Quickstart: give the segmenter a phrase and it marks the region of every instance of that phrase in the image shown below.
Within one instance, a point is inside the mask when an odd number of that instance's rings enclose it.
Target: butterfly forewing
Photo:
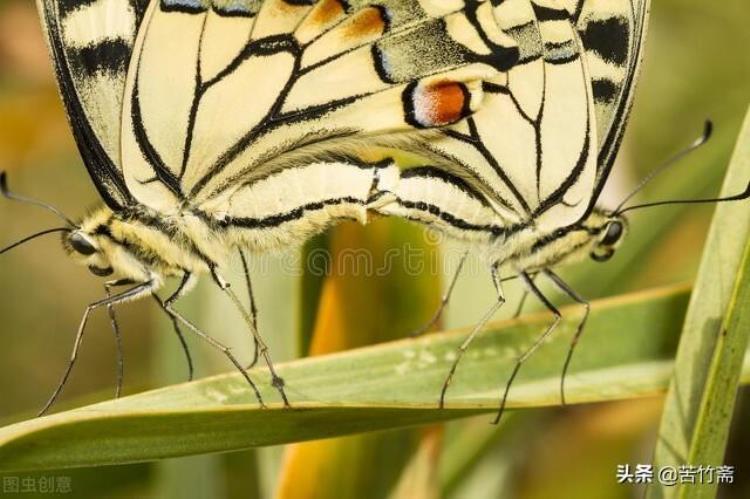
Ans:
[[[132,47],[145,5],[145,0],[36,0],[55,65],[58,82],[78,146],[87,168],[105,201],[114,209],[128,203],[128,194],[123,181],[119,154],[122,104],[126,75]]]
[[[649,0],[576,0],[575,7],[577,27],[584,47],[589,69],[597,116],[597,124],[599,143],[599,178],[595,199],[604,183],[617,153],[634,95],[634,85],[637,79],[643,52],[642,48],[648,16]]]

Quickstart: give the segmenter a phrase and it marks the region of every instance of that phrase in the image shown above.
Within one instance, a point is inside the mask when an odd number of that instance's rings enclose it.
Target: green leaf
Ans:
[[[750,239],[743,255],[741,268],[726,317],[717,340],[701,405],[688,460],[689,463],[705,463],[715,466],[722,465],[725,452],[739,385],[739,380],[750,333],[750,309],[746,306],[750,301]],[[683,492],[682,497],[715,497],[717,482],[689,488]]]
[[[500,391],[518,353],[529,346],[551,318],[545,313],[514,321],[493,324],[476,341],[462,363],[448,395],[448,409],[436,409],[439,391],[455,350],[466,334],[465,330],[430,335],[417,339],[403,340],[332,355],[296,361],[280,366],[294,409],[283,409],[275,398],[265,369],[255,369],[249,374],[258,381],[272,408],[260,410],[237,372],[123,398],[9,426],[0,430],[0,471],[42,469],[147,461],[166,457],[232,450],[437,422],[495,410]],[[578,348],[566,386],[570,403],[587,402],[645,396],[660,392],[666,387],[679,328],[688,300],[687,288],[668,288],[595,302],[587,333]],[[538,407],[558,404],[560,365],[581,312],[578,307],[565,309],[565,317],[557,334],[528,361],[511,392],[509,407]],[[750,380],[750,364],[746,361],[743,380]]]
[[[683,464],[716,466],[722,463],[737,389],[737,383],[750,331],[746,308],[750,270],[747,255],[750,227],[750,215],[746,201],[718,205],[705,249],[699,275],[687,314],[676,362],[675,370],[668,393],[655,454],[655,466],[679,466]],[[750,175],[750,112],[744,126],[722,190],[723,196],[734,195],[746,186]],[[715,497],[716,488],[716,484],[701,486],[670,487],[654,486],[649,489],[649,498],[696,497]]]

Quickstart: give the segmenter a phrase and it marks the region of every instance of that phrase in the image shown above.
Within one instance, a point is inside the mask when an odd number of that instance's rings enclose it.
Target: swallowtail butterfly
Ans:
[[[223,351],[261,398],[252,381],[228,349],[198,329],[173,308],[174,301],[189,291],[200,274],[208,274],[240,310],[272,373],[273,382],[286,404],[282,380],[276,375],[252,317],[219,273],[233,253],[274,251],[301,242],[343,218],[366,222],[369,213],[393,201],[400,172],[392,160],[367,161],[363,148],[460,122],[480,107],[486,93],[484,85],[519,62],[517,41],[500,29],[491,3],[449,0],[37,0],[60,89],[81,156],[105,205],[79,222],[62,227],[64,246],[73,258],[99,276],[114,276],[107,284],[107,298],[89,305],[79,328],[73,356],[62,382],[45,408],[55,400],[70,371],[91,311],[153,295],[173,320]],[[163,302],[154,294],[170,278],[182,279],[178,290]],[[3,193],[15,199],[28,199],[9,193],[3,176]],[[109,288],[127,286],[126,290],[110,296]]]
[[[627,230],[626,211],[663,204],[715,202],[745,199],[750,195],[750,185],[744,193],[721,199],[668,201],[625,207],[626,202],[665,167],[706,142],[711,132],[710,121],[700,139],[652,174],[614,211],[597,205],[619,147],[630,110],[641,64],[650,0],[507,0],[488,2],[501,30],[515,40],[519,48],[519,58],[512,68],[483,83],[484,97],[481,107],[469,117],[411,141],[409,149],[426,158],[425,164],[402,171],[395,193],[397,200],[384,206],[380,212],[421,222],[474,246],[489,260],[498,299],[459,348],[440,395],[441,408],[459,361],[475,336],[504,303],[501,270],[518,277],[555,318],[537,340],[517,359],[502,396],[495,423],[501,418],[510,388],[522,364],[555,329],[562,316],[534,282],[536,276],[543,275],[566,296],[585,307],[585,313],[576,330],[563,367],[559,394],[564,405],[564,379],[575,347],[585,326],[590,306],[551,269],[589,256],[599,262],[610,260]],[[434,320],[446,304],[463,264],[462,260]]]
[[[427,165],[404,170],[397,186],[397,201],[384,207],[383,212],[420,221],[479,247],[490,262],[498,299],[460,348],[441,394],[441,407],[458,362],[474,336],[505,302],[500,274],[501,268],[519,276],[529,290],[555,315],[555,320],[532,347],[518,359],[501,401],[500,418],[510,386],[522,363],[554,329],[561,317],[559,311],[541,292],[532,278],[542,273],[571,298],[587,307],[574,339],[574,345],[584,328],[589,304],[563,282],[550,268],[589,256],[600,261],[610,258],[628,227],[622,214],[595,207],[616,155],[631,105],[642,54],[649,0],[510,0],[488,3],[501,30],[515,40],[519,48],[519,58],[512,68],[483,83],[485,95],[481,108],[459,123],[441,128],[433,137],[415,138],[410,147],[428,159]],[[570,360],[569,355],[563,370],[563,380]]]
[[[496,273],[509,266],[549,308],[558,313],[534,285],[532,275],[544,273],[575,299],[584,302],[548,268],[588,253],[600,260],[610,257],[627,227],[621,213],[594,208],[617,151],[632,100],[647,18],[647,0],[37,0],[62,96],[83,161],[105,205],[76,224],[66,218],[63,241],[68,253],[98,276],[109,276],[106,298],[86,308],[68,369],[44,411],[54,402],[71,370],[90,312],[153,295],[172,320],[223,351],[263,401],[249,376],[228,349],[193,325],[172,307],[175,301],[189,291],[199,275],[208,274],[242,313],[284,402],[288,401],[255,325],[253,304],[248,311],[219,273],[233,254],[272,252],[299,243],[344,218],[366,222],[371,212],[417,220],[485,249]],[[400,149],[423,158],[424,165],[403,170],[390,158],[371,154],[382,147]],[[177,291],[164,302],[154,294],[170,278],[181,279]],[[8,192],[3,175],[1,188],[8,198],[36,202]],[[115,286],[128,286],[126,290],[110,296]],[[499,278],[497,307],[503,302]]]

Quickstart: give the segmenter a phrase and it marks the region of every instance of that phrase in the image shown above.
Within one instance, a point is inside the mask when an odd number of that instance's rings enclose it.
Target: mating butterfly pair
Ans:
[[[219,273],[233,253],[273,251],[302,241],[344,218],[366,222],[369,211],[408,218],[437,228],[482,249],[489,257],[499,297],[491,313],[504,302],[499,271],[508,268],[559,317],[559,313],[534,284],[533,275],[544,274],[574,299],[585,303],[549,269],[588,254],[601,261],[611,256],[627,226],[621,214],[595,208],[620,144],[638,71],[648,7],[648,0],[316,0],[38,0],[62,95],[82,158],[106,205],[77,224],[66,219],[64,243],[72,256],[98,276],[115,275],[107,287],[128,286],[127,290],[90,305],[78,330],[76,352],[90,311],[153,295],[173,320],[222,350],[261,397],[252,381],[228,349],[197,328],[172,307],[189,290],[199,274],[208,274],[238,307],[273,373],[270,357],[256,329],[253,311],[245,309]],[[424,159],[421,165],[403,169],[382,152],[396,148]],[[182,280],[177,292],[164,301],[154,295],[171,276]],[[282,380],[274,374],[274,383],[286,403]],[[54,402],[74,362],[44,411]]]

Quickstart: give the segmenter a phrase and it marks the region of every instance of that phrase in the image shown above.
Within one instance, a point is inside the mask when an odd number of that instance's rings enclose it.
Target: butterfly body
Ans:
[[[507,382],[497,419],[503,412],[509,389],[522,364],[556,328],[562,314],[533,281],[541,274],[564,294],[587,309],[575,333],[563,369],[563,381],[574,349],[587,321],[589,305],[552,270],[589,256],[598,262],[610,259],[626,232],[627,222],[621,213],[600,208],[598,202],[617,153],[631,107],[642,55],[649,4],[648,0],[511,0],[491,3],[499,26],[516,42],[520,54],[515,65],[483,83],[484,98],[479,109],[456,124],[439,128],[437,137],[414,140],[410,149],[424,158],[424,163],[405,170],[396,188],[394,202],[383,207],[384,213],[417,221],[464,242],[484,256],[491,269],[497,299],[459,347],[440,396],[441,407],[458,364],[472,340],[505,302],[502,271],[518,278],[555,318],[530,348],[519,356]],[[462,267],[461,262],[440,308],[446,304]]]
[[[80,263],[87,266],[96,275],[127,279],[137,282],[152,281],[154,290],[160,288],[167,278],[188,274],[196,276],[227,267],[232,254],[239,250],[249,249],[258,253],[287,250],[340,220],[354,220],[366,224],[372,209],[383,203],[388,203],[389,190],[397,179],[398,169],[390,162],[368,164],[360,162],[355,166],[345,166],[337,173],[349,175],[351,181],[346,192],[336,193],[335,189],[317,186],[328,195],[322,198],[313,194],[315,200],[308,203],[301,202],[289,211],[272,210],[264,216],[233,218],[222,212],[209,212],[187,204],[169,213],[160,212],[143,205],[137,205],[114,211],[104,205],[82,220],[74,231],[63,238],[65,248]],[[268,209],[269,200],[283,201],[290,189],[299,192],[314,189],[316,180],[320,185],[332,165],[313,163],[304,168],[280,172],[255,184],[255,191],[243,196],[243,203],[252,205],[244,210],[260,213]],[[88,242],[82,254],[70,241],[74,238]],[[226,203],[231,206],[232,194]]]

